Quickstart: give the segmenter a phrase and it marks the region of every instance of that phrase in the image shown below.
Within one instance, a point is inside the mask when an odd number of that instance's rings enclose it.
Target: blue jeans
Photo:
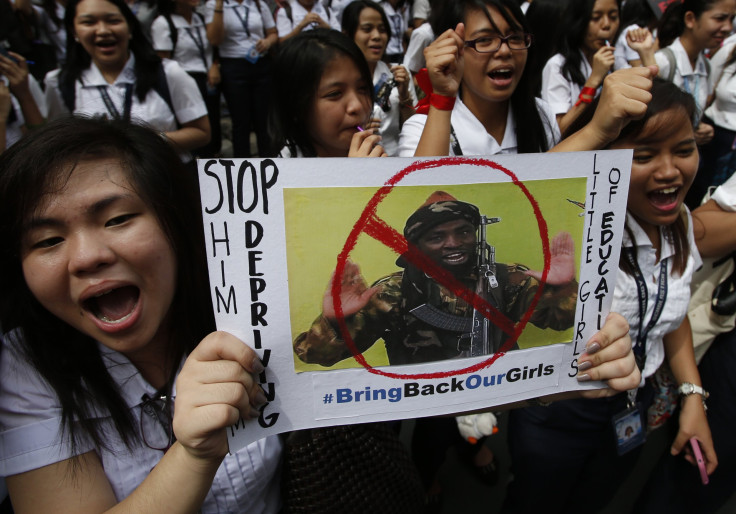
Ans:
[[[255,63],[251,63],[243,58],[221,58],[221,89],[230,112],[232,123],[232,140],[234,157],[250,157],[250,134],[251,128],[256,132],[259,156],[267,156],[271,146],[267,135],[267,118],[270,104],[271,66],[270,58],[267,56],[260,59]]]

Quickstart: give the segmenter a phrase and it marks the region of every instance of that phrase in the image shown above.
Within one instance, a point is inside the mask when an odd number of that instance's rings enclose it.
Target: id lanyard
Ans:
[[[648,301],[648,292],[646,282],[639,266],[632,248],[628,247],[623,249],[626,257],[633,269],[634,278],[636,283],[639,306],[639,317],[640,323],[636,342],[633,348],[637,365],[642,373],[646,362],[646,343],[647,337],[652,328],[657,324],[664,308],[666,301],[668,289],[668,259],[661,259],[657,293],[651,318],[645,327],[644,322],[646,314]],[[633,403],[632,398],[633,394],[629,394],[629,401]]]
[[[249,13],[249,7],[244,5],[245,11],[245,15],[241,16],[237,9],[237,5],[233,7],[233,11],[236,15],[240,21],[245,31],[248,38],[251,36],[250,31],[248,27]]]
[[[125,84],[124,109],[122,116],[110,97],[107,90],[107,86],[102,85],[96,86],[108,112],[113,119],[117,120],[130,121],[130,118],[132,102],[133,84]]]
[[[199,26],[194,28],[188,27],[186,29],[187,32],[196,45],[199,52],[202,60],[204,64],[205,70],[208,70],[208,66],[203,39],[200,33]]]

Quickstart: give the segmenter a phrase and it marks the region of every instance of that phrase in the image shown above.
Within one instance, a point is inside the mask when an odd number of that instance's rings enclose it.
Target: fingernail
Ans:
[[[588,361],[587,361],[580,363],[578,366],[578,371],[580,372],[585,371],[593,367],[593,366],[592,362]]]
[[[586,347],[585,352],[589,355],[591,355],[597,353],[601,348],[600,344],[598,342],[594,342],[592,343]]]
[[[260,389],[256,392],[254,400],[256,407],[260,408],[261,407],[267,403],[268,403],[267,397],[266,397],[264,392],[259,388]]]
[[[251,407],[249,412],[249,416],[251,419],[255,419],[259,417],[260,415],[260,411],[255,408]]]
[[[579,383],[580,382],[586,382],[591,380],[591,376],[586,373],[582,374],[580,374],[576,377]]]
[[[252,362],[252,367],[253,373],[258,374],[262,373],[265,369],[265,368],[262,363],[258,357],[255,357]]]

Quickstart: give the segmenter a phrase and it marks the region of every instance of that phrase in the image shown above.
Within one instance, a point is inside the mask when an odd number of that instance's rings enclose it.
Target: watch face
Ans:
[[[688,383],[684,384],[683,384],[682,388],[684,393],[686,394],[690,394],[693,393],[694,388],[692,384]]]

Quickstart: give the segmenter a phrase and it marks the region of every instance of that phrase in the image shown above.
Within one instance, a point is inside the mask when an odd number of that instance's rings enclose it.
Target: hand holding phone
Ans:
[[[701,480],[704,486],[709,483],[709,478],[706,470],[705,461],[701,451],[699,443],[696,437],[692,437],[689,441],[700,473]]]

